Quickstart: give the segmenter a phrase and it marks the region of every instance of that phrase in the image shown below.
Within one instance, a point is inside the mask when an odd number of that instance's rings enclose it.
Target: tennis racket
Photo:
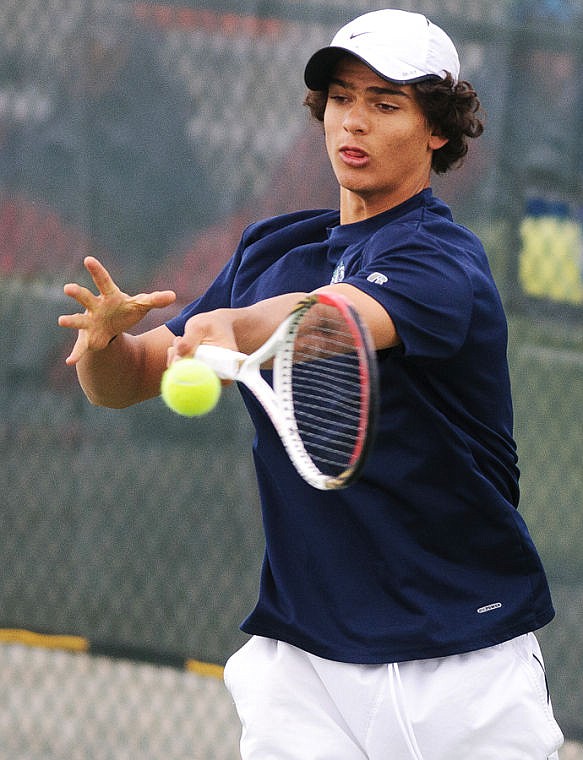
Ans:
[[[362,467],[374,433],[378,390],[376,356],[367,329],[348,300],[342,296],[328,292],[312,294],[303,299],[262,346],[250,355],[211,345],[200,345],[194,356],[206,363],[222,378],[240,382],[250,390],[266,411],[298,473],[313,487],[324,490],[344,488],[354,481]],[[261,374],[264,369],[273,370],[273,385]]]

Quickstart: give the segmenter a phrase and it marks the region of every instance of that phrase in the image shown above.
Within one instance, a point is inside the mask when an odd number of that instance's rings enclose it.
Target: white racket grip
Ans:
[[[205,344],[201,344],[197,349],[195,353],[195,358],[203,362],[213,369],[220,379],[232,380],[236,379],[242,362],[247,358],[246,354],[235,351],[219,346]]]

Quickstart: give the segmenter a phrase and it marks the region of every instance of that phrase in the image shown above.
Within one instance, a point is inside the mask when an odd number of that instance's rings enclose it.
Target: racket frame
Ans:
[[[368,331],[352,304],[343,295],[327,292],[315,292],[302,299],[261,347],[249,355],[209,344],[201,344],[195,352],[195,357],[208,364],[220,378],[240,382],[251,391],[264,408],[296,469],[306,482],[320,490],[335,490],[343,488],[353,482],[360,472],[374,436],[378,394],[378,381],[375,351]],[[361,397],[358,441],[350,462],[343,472],[337,475],[325,474],[317,467],[306,450],[299,433],[294,414],[292,375],[295,340],[303,315],[317,303],[329,305],[341,311],[353,336],[359,358]],[[260,367],[273,358],[273,389],[261,374]]]

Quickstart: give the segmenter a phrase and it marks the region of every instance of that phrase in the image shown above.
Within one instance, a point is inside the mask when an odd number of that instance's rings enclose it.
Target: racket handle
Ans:
[[[195,353],[195,358],[207,364],[217,375],[220,379],[233,380],[237,378],[241,364],[248,356],[242,353],[219,346],[203,344],[198,347]]]

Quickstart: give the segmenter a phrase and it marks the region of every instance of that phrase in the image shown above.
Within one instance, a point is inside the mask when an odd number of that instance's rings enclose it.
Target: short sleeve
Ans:
[[[455,355],[466,339],[473,311],[473,286],[465,264],[466,253],[454,246],[445,246],[425,233],[406,234],[405,239],[385,250],[378,237],[361,258],[359,268],[348,274],[344,281],[365,292],[383,305],[393,321],[403,345],[404,355],[424,359],[444,359]]]

